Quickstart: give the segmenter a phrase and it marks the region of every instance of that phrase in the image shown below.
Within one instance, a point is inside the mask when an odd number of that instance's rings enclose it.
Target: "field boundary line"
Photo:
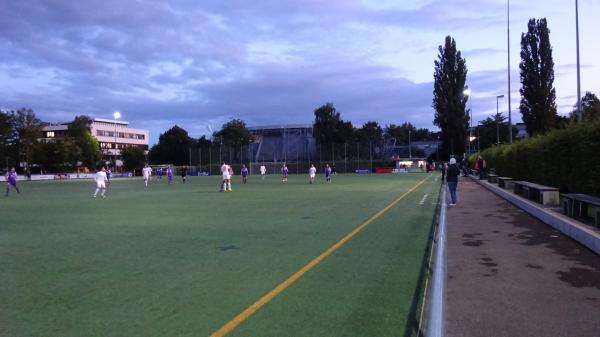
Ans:
[[[225,336],[270,301],[294,283],[310,270],[345,244],[370,224],[388,211],[404,198],[415,190],[425,182],[432,175],[428,175],[411,188],[388,204],[388,205],[378,211],[339,240],[291,276],[264,295],[259,299],[217,330],[210,335],[212,337],[220,337]]]

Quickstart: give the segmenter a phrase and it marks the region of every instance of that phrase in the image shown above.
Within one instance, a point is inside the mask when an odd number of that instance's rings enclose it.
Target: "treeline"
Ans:
[[[385,145],[390,146],[407,146],[410,141],[435,141],[440,135],[425,128],[417,128],[410,123],[406,122],[400,125],[390,124],[383,127],[376,121],[370,121],[359,127],[354,127],[352,123],[341,118],[341,113],[334,107],[333,103],[327,103],[314,110],[313,135],[318,145],[322,146],[324,156],[330,157],[331,145],[361,143],[374,148],[381,148]],[[253,138],[244,121],[240,119],[233,119],[223,125],[219,131],[213,133],[211,139],[202,136],[198,139],[191,137],[186,130],[176,125],[160,135],[158,143],[151,148],[149,154],[149,159],[152,164],[161,164],[170,163],[176,165],[187,165],[193,161],[189,158],[196,154],[199,149],[206,149],[216,146],[224,146],[238,155],[243,147],[247,146],[253,142]],[[415,156],[419,155],[418,150],[415,149]],[[379,150],[379,154],[384,152]]]
[[[25,170],[52,171],[72,171],[76,167],[87,167],[91,169],[99,162],[102,156],[98,143],[89,130],[88,126],[91,121],[88,116],[77,116],[69,126],[66,137],[61,137],[49,142],[40,141],[42,129],[48,123],[43,123],[30,108],[22,108],[15,111],[0,111],[0,155],[1,165],[7,167],[15,166],[21,173]]]

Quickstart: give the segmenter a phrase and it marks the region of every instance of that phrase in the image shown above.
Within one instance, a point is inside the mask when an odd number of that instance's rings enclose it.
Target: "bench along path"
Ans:
[[[562,194],[563,198],[563,212],[571,217],[579,218],[584,217],[588,215],[588,209],[590,206],[595,208],[594,217],[594,224],[598,227],[600,227],[600,198],[585,194],[568,193],[566,194]]]
[[[543,205],[559,205],[559,189],[557,188],[524,181],[514,181],[514,193],[522,196],[527,199],[534,200],[539,203]]]
[[[458,206],[448,208],[447,219],[448,274],[447,287],[447,336],[583,336],[598,337],[600,330],[600,257],[586,248],[507,202],[470,179],[462,178],[458,185]]]

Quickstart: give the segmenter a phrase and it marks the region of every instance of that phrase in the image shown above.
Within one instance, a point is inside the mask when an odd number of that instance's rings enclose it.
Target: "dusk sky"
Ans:
[[[0,109],[31,107],[42,120],[49,122],[70,121],[76,115],[110,118],[117,109],[131,126],[150,129],[151,144],[156,142],[159,134],[176,124],[187,130],[193,138],[207,133],[209,124],[215,130],[232,118],[242,118],[249,126],[312,123],[314,108],[331,101],[345,118],[357,126],[372,119],[383,125],[407,122],[433,129],[432,82],[437,49],[447,35],[454,37],[466,60],[469,71],[467,81],[472,91],[474,121],[482,120],[496,112],[496,95],[507,93],[506,0],[415,0],[243,1],[239,0],[137,1],[87,0],[69,1],[0,0],[0,78],[1,84]],[[576,101],[575,0],[523,0],[511,2],[512,116],[519,121],[519,90],[520,34],[524,32],[529,18],[548,18],[555,65],[558,114],[567,115]],[[582,92],[591,91],[600,96],[600,20],[600,0],[580,0],[580,37]],[[500,101],[500,111],[506,113],[508,106],[506,99]]]

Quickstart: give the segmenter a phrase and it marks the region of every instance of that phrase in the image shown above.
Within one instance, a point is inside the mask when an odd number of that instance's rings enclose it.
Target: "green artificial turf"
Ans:
[[[28,182],[20,183],[22,193],[0,198],[0,336],[30,337],[39,336],[208,336],[385,206],[424,179],[426,174],[411,173],[400,175],[336,175],[331,184],[325,184],[321,175],[317,184],[310,185],[306,176],[292,176],[285,185],[277,176],[249,177],[248,184],[242,186],[239,176],[234,177],[233,193],[218,193],[219,177],[190,177],[184,186],[178,179],[170,187],[164,179],[145,188],[141,179],[116,179],[104,199],[92,199],[95,184],[91,181]],[[400,336],[414,334],[423,275],[439,191],[439,180],[433,175],[415,190],[231,332],[230,336]],[[420,206],[425,193],[430,196]]]

